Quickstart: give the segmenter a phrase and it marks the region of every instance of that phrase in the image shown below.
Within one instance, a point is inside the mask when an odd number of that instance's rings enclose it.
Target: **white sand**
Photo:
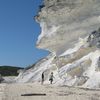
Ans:
[[[0,100],[5,100],[5,96],[6,98],[5,93],[6,84],[0,84]]]
[[[23,84],[19,83],[21,84],[1,84],[0,87],[0,100],[100,100],[100,91],[98,90],[93,90],[83,89],[68,87],[54,87],[50,85],[44,85],[38,84],[32,83],[34,84],[30,83]],[[46,93],[46,96],[21,96],[21,94],[32,94],[34,93]]]

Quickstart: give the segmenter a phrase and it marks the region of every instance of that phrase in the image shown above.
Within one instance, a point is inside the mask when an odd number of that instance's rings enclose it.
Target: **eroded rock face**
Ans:
[[[40,24],[42,30],[37,42],[37,47],[39,48],[46,49],[50,51],[57,52],[55,53],[60,54],[66,50],[66,48],[72,47],[79,38],[79,37],[83,37],[87,35],[100,26],[100,0],[44,0],[44,5],[46,6],[42,8],[38,15],[37,19]]]
[[[31,66],[31,68],[26,69],[20,73],[18,77],[16,79],[17,82],[40,82],[41,80],[41,75],[44,71],[45,77],[44,81],[45,84],[49,84],[49,76],[51,72],[53,72],[55,77],[53,84],[57,86],[59,85],[78,86],[86,88],[94,88],[92,89],[100,88],[100,0],[44,0],[44,6],[41,10],[36,18],[36,20],[40,23],[41,29],[41,33],[39,37],[38,36],[37,47],[40,48],[45,49],[50,51],[52,53],[45,58],[41,60],[33,66]]]

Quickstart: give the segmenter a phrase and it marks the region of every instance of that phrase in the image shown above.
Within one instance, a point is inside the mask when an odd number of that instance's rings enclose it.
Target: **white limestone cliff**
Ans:
[[[41,73],[44,72],[45,74],[45,83],[48,83],[49,76],[50,72],[54,72],[55,79],[54,80],[53,84],[56,85],[81,86],[80,87],[88,88],[92,88],[97,89],[95,88],[100,88],[100,62],[100,48],[99,50],[100,44],[100,28],[99,30],[100,24],[100,0],[44,0],[44,6],[36,17],[37,22],[39,22],[42,30],[41,29],[41,34],[39,35],[37,43],[37,47],[43,49],[48,50],[52,53],[45,58],[41,60],[33,66],[32,67],[21,72],[17,78],[16,79],[17,82],[30,82],[41,81]]]

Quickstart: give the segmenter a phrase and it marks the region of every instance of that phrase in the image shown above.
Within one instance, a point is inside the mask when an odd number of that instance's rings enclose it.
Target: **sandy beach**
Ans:
[[[5,96],[6,97],[5,95],[6,85],[7,84],[0,84],[0,100],[6,100]]]
[[[0,100],[100,100],[100,90],[94,90],[84,89],[69,87],[56,87],[49,85],[42,85],[38,83],[23,83],[25,84],[21,83],[17,84],[16,83],[14,84],[0,84]],[[35,94],[37,95],[32,95]],[[24,96],[27,95],[29,96]],[[43,95],[44,94],[46,95]]]

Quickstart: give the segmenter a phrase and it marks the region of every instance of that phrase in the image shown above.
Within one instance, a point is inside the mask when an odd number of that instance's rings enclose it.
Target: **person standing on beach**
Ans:
[[[41,84],[45,83],[44,82],[44,71],[41,76],[42,79]]]
[[[50,82],[50,84],[52,84],[54,76],[53,77],[53,72],[51,72],[49,80]]]

